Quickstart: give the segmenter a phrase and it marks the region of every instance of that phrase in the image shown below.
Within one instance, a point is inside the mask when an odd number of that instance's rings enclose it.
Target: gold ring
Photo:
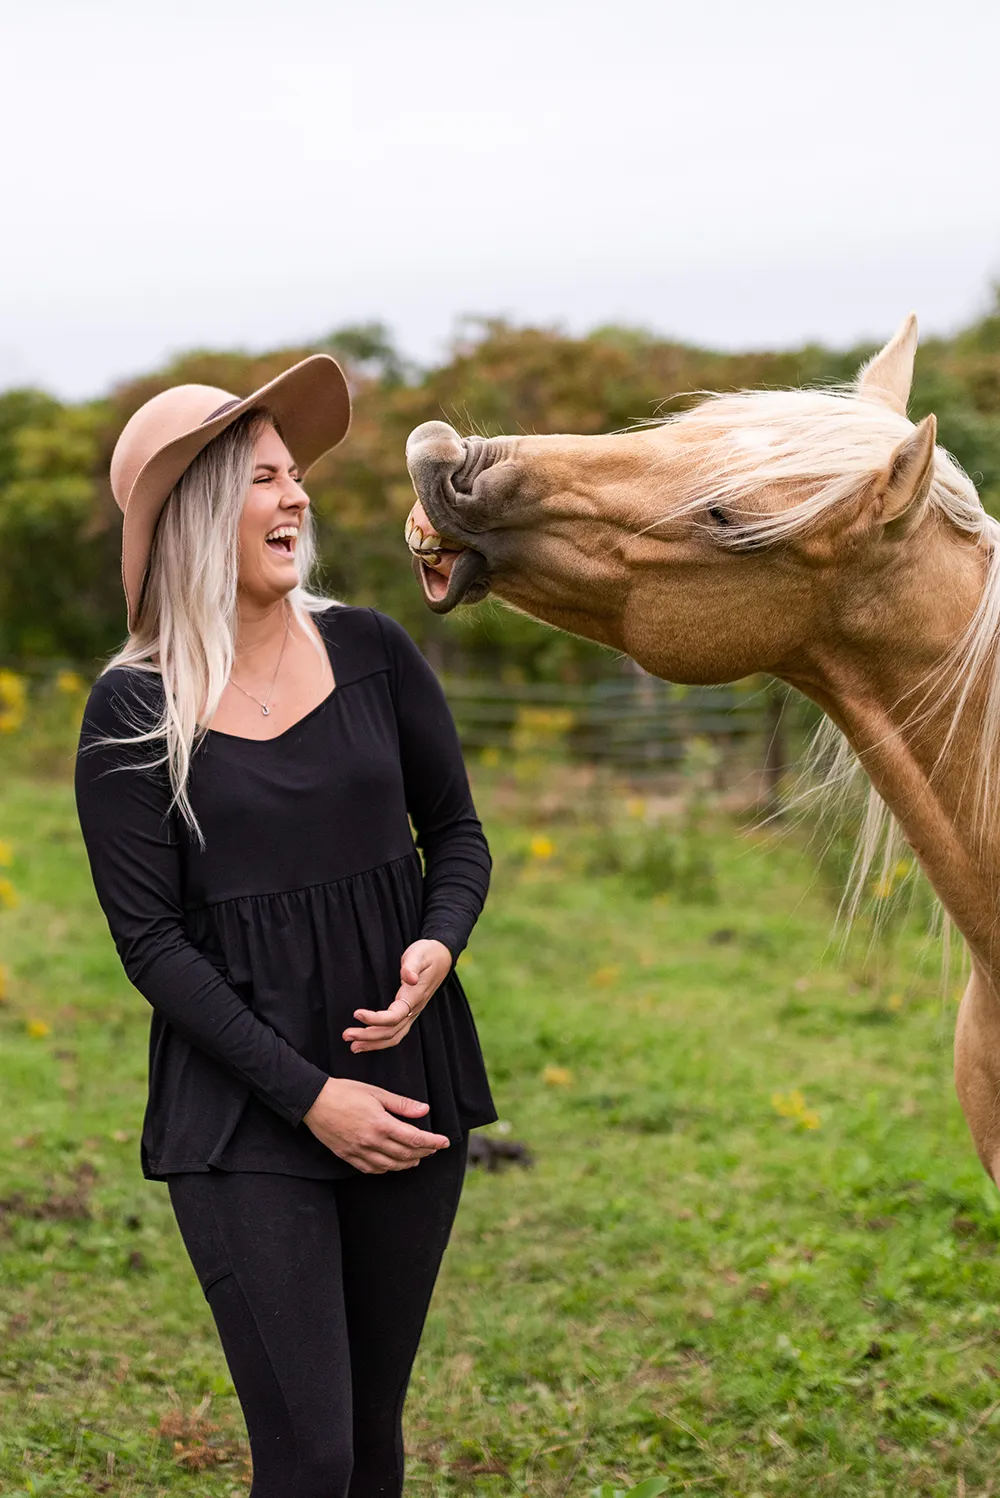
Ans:
[[[412,1017],[412,1012],[408,1002],[405,998],[401,998],[400,1002],[402,1002],[406,1006],[407,1014],[408,1018]]]

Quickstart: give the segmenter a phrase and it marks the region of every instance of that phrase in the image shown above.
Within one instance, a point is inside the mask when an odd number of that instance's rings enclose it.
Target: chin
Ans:
[[[239,582],[239,591],[260,606],[265,607],[275,604],[290,595],[299,584],[300,580],[297,569],[284,569],[279,573],[273,571],[266,575],[257,577],[248,583]]]
[[[300,582],[298,567],[296,562],[292,561],[280,565],[272,569],[264,580],[274,591],[285,594],[293,590]]]

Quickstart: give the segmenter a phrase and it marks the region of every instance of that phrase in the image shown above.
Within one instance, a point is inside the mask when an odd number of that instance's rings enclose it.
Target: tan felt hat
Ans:
[[[264,406],[275,415],[285,442],[302,475],[328,450],[341,442],[349,429],[351,410],[349,391],[342,369],[330,355],[316,354],[302,360],[244,399],[215,387],[193,384],[175,386],[151,398],[132,415],[118,439],[111,459],[110,476],[113,495],[124,515],[122,545],[122,578],[128,606],[128,630],[135,627],[155,529],[166,500],[187,467],[208,443],[247,410]]]

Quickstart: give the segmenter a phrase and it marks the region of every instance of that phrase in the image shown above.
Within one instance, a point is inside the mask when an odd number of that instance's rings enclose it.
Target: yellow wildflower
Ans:
[[[523,706],[518,707],[516,722],[511,731],[510,744],[516,754],[529,754],[543,752],[558,748],[575,724],[575,715],[570,709]]]
[[[501,756],[499,750],[494,746],[488,746],[483,748],[480,754],[480,763],[486,768],[494,768],[499,765]]]
[[[16,906],[18,902],[18,895],[13,885],[10,880],[4,877],[0,877],[0,908],[12,908]]]
[[[902,882],[911,871],[911,863],[905,859],[899,859],[892,868],[870,884],[871,892],[876,899],[888,899],[893,893],[897,884]]]
[[[79,674],[70,670],[60,670],[55,679],[55,686],[58,691],[67,695],[80,695],[85,689],[85,683]]]
[[[543,835],[536,835],[531,839],[530,850],[533,857],[543,861],[551,859],[555,852],[555,846],[551,839]]]
[[[608,987],[614,984],[618,977],[620,970],[617,965],[606,965],[595,970],[591,977],[591,981],[595,986]]]
[[[27,1034],[33,1038],[43,1038],[49,1034],[51,1028],[48,1023],[40,1019],[29,1019],[26,1023],[26,1028]]]
[[[13,732],[21,726],[24,720],[26,697],[26,680],[8,669],[0,669],[0,732]]]
[[[903,1008],[903,999],[901,995],[897,993],[890,996],[887,1001],[887,1006],[892,1012],[897,1012]]]
[[[574,1079],[572,1071],[568,1068],[550,1064],[545,1067],[542,1073],[542,1080],[547,1086],[556,1087],[567,1087],[572,1085]]]
[[[627,799],[626,804],[626,810],[628,815],[633,818],[640,819],[644,817],[646,812],[646,802],[644,798],[637,796],[632,796]]]
[[[771,1095],[771,1105],[779,1115],[797,1122],[807,1129],[814,1130],[820,1127],[821,1118],[818,1112],[807,1107],[803,1093],[798,1089],[794,1089],[787,1094],[776,1092]]]

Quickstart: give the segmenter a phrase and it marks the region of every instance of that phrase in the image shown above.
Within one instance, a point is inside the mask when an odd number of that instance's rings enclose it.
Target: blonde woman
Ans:
[[[210,1306],[248,1427],[254,1470],[252,1498],[370,1498],[402,1494],[401,1412],[413,1358],[460,1194],[469,1129],[496,1118],[473,1022],[454,964],[484,904],[491,864],[448,709],[436,678],[401,626],[374,610],[339,605],[309,590],[313,545],[304,472],[347,433],[348,388],[334,360],[314,355],[243,400],[205,386],[178,386],[147,401],[123,429],[112,462],[112,488],[123,513],[123,573],[129,638],[93,686],[76,759],[76,801],[97,892],[127,975],[152,1006],[148,1098],[140,1146],[143,1176],[166,1181],[180,1232]]]

